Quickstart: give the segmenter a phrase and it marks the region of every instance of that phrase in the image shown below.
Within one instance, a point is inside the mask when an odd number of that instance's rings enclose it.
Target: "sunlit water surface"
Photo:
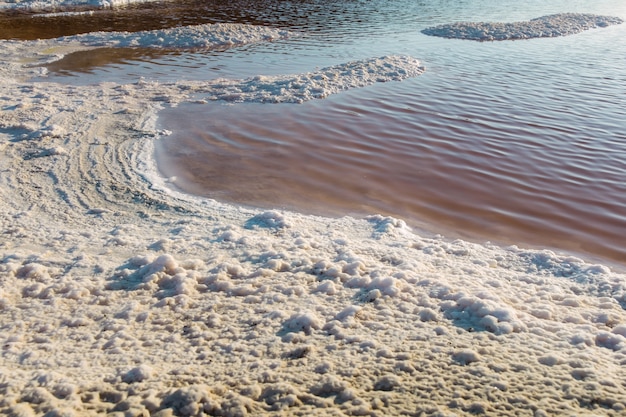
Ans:
[[[289,28],[304,33],[297,38],[221,51],[187,52],[161,52],[127,49],[103,49],[99,55],[73,54],[51,66],[47,81],[85,84],[106,81],[135,82],[141,77],[163,81],[217,79],[308,72],[323,67],[382,55],[405,54],[420,58],[427,70],[422,76],[402,82],[384,83],[301,104],[212,103],[183,105],[162,111],[161,126],[175,133],[160,143],[157,155],[164,176],[177,176],[176,185],[187,192],[256,207],[292,209],[308,213],[331,215],[382,213],[399,217],[420,228],[472,240],[564,249],[626,266],[626,24],[560,38],[485,43],[429,37],[419,32],[427,26],[456,21],[519,21],[559,12],[584,12],[626,17],[626,4],[622,0],[576,1],[567,0],[518,2],[513,0],[435,1],[202,1],[198,0],[98,12],[87,30],[138,30],[208,22],[241,22]],[[42,28],[32,28],[37,18],[21,16],[22,38],[44,33]],[[56,25],[47,37],[79,33],[83,19],[70,20],[62,34]]]

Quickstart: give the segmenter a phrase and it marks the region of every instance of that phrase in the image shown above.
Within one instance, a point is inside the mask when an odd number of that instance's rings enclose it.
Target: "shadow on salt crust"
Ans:
[[[539,17],[529,21],[509,23],[469,22],[463,22],[441,25],[425,29],[421,32],[427,35],[447,38],[486,41],[513,40],[550,37],[567,36],[591,29],[624,23],[622,19],[615,17],[586,14],[565,13]]]

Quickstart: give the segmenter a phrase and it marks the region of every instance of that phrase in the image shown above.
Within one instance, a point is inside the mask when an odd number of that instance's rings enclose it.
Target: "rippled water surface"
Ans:
[[[382,213],[407,219],[408,223],[449,236],[511,244],[555,247],[626,264],[626,24],[561,38],[482,43],[428,37],[420,32],[424,27],[456,21],[519,21],[559,12],[585,12],[626,17],[626,4],[621,0],[577,1],[382,1],[319,1],[266,1],[190,2],[138,6],[134,9],[103,13],[102,30],[133,30],[208,22],[242,22],[290,28],[304,33],[297,38],[221,51],[158,53],[139,50],[105,51],[95,65],[80,55],[70,55],[50,68],[49,80],[82,84],[110,80],[134,82],[140,77],[159,80],[231,78],[313,71],[321,67],[388,54],[406,54],[419,58],[427,69],[423,75],[406,81],[385,83],[301,104],[210,103],[184,105],[162,111],[161,126],[175,133],[159,145],[158,159],[164,175],[177,177],[176,185],[189,192],[251,206],[288,208],[311,213],[331,215]],[[143,18],[109,18],[110,14]],[[159,8],[159,18],[154,18],[153,8]]]

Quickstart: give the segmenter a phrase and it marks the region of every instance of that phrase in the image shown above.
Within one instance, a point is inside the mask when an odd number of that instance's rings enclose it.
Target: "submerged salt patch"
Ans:
[[[471,22],[464,22],[441,25],[425,29],[421,32],[427,35],[449,38],[464,39],[484,41],[509,40],[564,36],[575,34],[589,29],[605,27],[611,25],[620,24],[624,21],[617,17],[595,15],[591,14],[564,13],[545,16],[522,22],[507,23]]]

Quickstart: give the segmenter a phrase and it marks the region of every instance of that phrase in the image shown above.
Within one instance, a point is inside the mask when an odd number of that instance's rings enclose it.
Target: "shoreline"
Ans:
[[[275,210],[254,210],[175,194],[154,174],[149,144],[159,138],[155,116],[160,106],[188,100],[199,88],[193,83],[163,84],[144,82],[81,87],[23,81],[38,70],[24,67],[22,60],[44,61],[42,54],[19,43],[4,42],[17,49],[5,50],[0,93],[0,209],[0,343],[0,414],[23,416],[56,415],[229,415],[378,415],[466,413],[511,416],[522,412],[553,415],[601,411],[616,416],[626,411],[626,377],[622,371],[626,354],[626,276],[578,258],[552,252],[422,237],[409,229],[403,220],[377,215],[362,219],[347,217],[332,219]]]

